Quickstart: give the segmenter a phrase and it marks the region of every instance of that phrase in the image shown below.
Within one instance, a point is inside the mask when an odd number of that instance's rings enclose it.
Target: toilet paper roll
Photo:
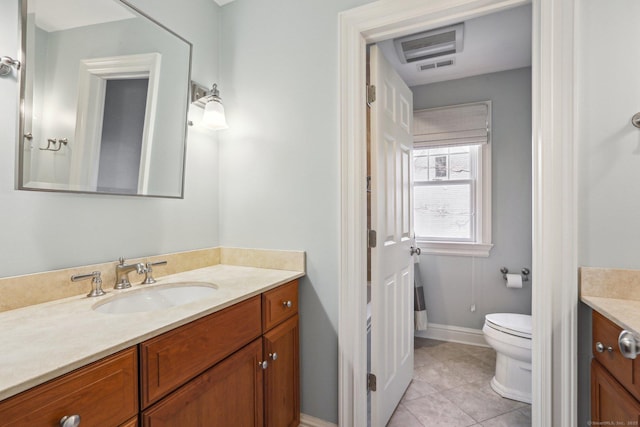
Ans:
[[[522,288],[522,276],[519,274],[506,274],[507,280],[507,287],[510,288]]]

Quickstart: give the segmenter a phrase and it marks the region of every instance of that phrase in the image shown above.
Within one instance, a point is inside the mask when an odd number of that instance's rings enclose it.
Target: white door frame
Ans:
[[[97,186],[104,107],[107,80],[149,78],[142,138],[141,156],[138,177],[137,194],[147,194],[154,134],[161,66],[161,53],[150,53],[87,59],[80,61],[78,84],[78,99],[75,140],[79,142],[72,151],[70,184],[80,190],[96,190]]]
[[[533,426],[572,426],[577,424],[577,212],[576,161],[574,137],[574,0],[533,0],[532,118],[533,188],[533,252],[532,269],[534,285],[532,289],[533,337],[533,396],[532,418]],[[524,0],[381,0],[340,14],[339,38],[340,46],[341,232],[339,316],[339,425],[343,427],[366,425],[366,193],[365,49],[367,44],[448,24],[528,3]]]

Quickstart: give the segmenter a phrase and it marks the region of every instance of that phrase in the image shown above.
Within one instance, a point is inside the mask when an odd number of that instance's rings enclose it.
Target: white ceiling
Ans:
[[[126,19],[134,18],[136,16],[120,3],[113,0],[58,0],[54,2],[50,0],[30,0],[28,3],[28,13],[36,13],[36,25],[44,30],[49,32]]]
[[[418,71],[418,65],[433,62],[433,58],[428,60],[405,64],[401,64],[392,39],[378,43],[383,54],[410,87],[420,85],[530,66],[531,62],[531,45],[532,17],[530,5],[526,5],[504,11],[468,20],[464,24],[464,38],[463,51],[457,54],[438,57],[437,61],[455,57],[455,64],[441,69],[434,69],[423,71]]]

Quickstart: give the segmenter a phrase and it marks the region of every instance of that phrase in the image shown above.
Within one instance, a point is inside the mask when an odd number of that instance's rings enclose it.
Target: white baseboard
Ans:
[[[300,422],[299,426],[302,427],[337,427],[337,425],[318,418],[313,417],[305,414],[301,414],[300,418]]]
[[[462,327],[429,323],[426,331],[415,331],[414,334],[417,337],[453,342],[486,347],[490,347],[486,342],[482,330]]]

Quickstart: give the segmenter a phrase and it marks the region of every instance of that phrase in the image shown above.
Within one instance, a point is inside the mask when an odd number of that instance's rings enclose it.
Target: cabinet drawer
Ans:
[[[145,342],[140,345],[141,361],[141,406],[146,407],[179,386],[261,335],[261,304],[260,295],[252,298],[171,331]]]
[[[131,348],[98,361],[6,400],[0,403],[0,426],[57,426],[64,415],[81,415],[81,426],[112,427],[121,425],[136,415],[138,410],[137,398],[138,392],[136,348]]]
[[[622,329],[612,322],[596,311],[593,311],[593,316],[592,349],[595,359],[599,361],[617,380],[625,386],[629,387],[633,378],[632,369],[632,360],[626,358],[620,353],[618,345],[618,337]],[[604,347],[604,351],[599,353],[596,349],[596,344],[601,343]],[[608,351],[609,346],[613,351]]]
[[[294,315],[298,312],[298,281],[295,280],[291,282],[264,293],[262,296],[263,322],[263,328],[265,331],[278,324],[284,320]]]

